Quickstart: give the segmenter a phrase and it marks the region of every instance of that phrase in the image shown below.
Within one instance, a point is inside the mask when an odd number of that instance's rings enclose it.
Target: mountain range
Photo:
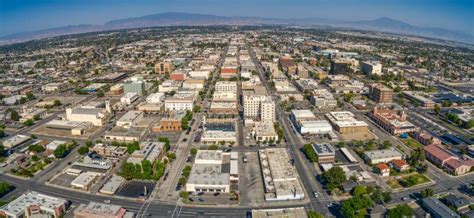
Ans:
[[[448,40],[472,44],[474,44],[474,36],[465,32],[433,27],[421,27],[413,25],[400,21],[384,17],[372,20],[354,21],[344,21],[321,18],[293,18],[289,19],[273,18],[229,16],[221,16],[204,14],[171,12],[167,12],[144,16],[114,20],[108,22],[102,25],[73,25],[35,31],[17,33],[3,36],[0,37],[0,44],[6,44],[31,40],[62,35],[82,33],[98,31],[123,29],[162,26],[186,26],[229,25],[303,25],[307,26],[316,25],[321,25],[346,28],[358,30],[367,30],[419,36]]]

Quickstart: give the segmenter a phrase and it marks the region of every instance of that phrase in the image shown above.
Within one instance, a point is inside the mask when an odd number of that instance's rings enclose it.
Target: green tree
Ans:
[[[29,100],[34,100],[36,98],[32,92],[28,92],[27,94],[26,92],[26,98]]]
[[[183,200],[187,200],[189,197],[189,193],[185,191],[181,191],[179,195],[180,195],[180,196]]]
[[[61,158],[67,155],[68,151],[68,150],[65,144],[61,144],[63,145],[60,145],[55,149],[53,153],[56,158]]]
[[[132,163],[127,162],[122,165],[121,174],[125,179],[130,180],[133,178],[134,178],[135,165]]]
[[[176,159],[176,154],[172,152],[168,152],[167,155],[168,159],[172,160]]]
[[[354,196],[361,196],[367,193],[367,191],[365,186],[358,185],[356,186],[351,190],[351,194]]]
[[[93,142],[89,140],[85,142],[85,146],[87,146],[89,148],[93,147]]]
[[[350,199],[346,200],[341,203],[341,212],[344,216],[345,217],[364,217],[366,214],[366,208],[371,207],[373,203],[371,199],[365,196],[358,196]]]
[[[192,156],[195,156],[197,153],[197,149],[195,148],[191,148],[190,152]]]
[[[1,181],[3,182],[0,182],[0,197],[1,197],[10,191],[12,187],[11,186],[9,183],[5,182]]]
[[[34,125],[34,121],[31,119],[29,119],[25,121],[24,120],[23,125],[27,126],[31,126]]]
[[[29,151],[36,153],[41,153],[45,151],[46,150],[43,146],[39,145],[35,144],[37,145],[30,145],[28,148]]]
[[[78,153],[81,155],[83,155],[89,152],[89,147],[85,146],[83,146],[78,149]]]
[[[37,114],[33,116],[33,120],[37,121],[42,119],[41,118],[38,114]]]
[[[384,202],[387,203],[391,201],[392,200],[392,196],[390,192],[383,192],[383,194]]]
[[[159,137],[158,141],[161,142],[165,143],[165,146],[167,151],[170,150],[170,140],[166,137]]]
[[[303,152],[306,156],[310,162],[316,162],[318,161],[318,157],[311,144],[305,144],[302,149]]]
[[[56,99],[53,101],[53,106],[58,107],[56,106],[61,106],[62,104],[60,100]]]
[[[389,210],[388,215],[389,218],[397,218],[412,217],[413,215],[413,209],[406,204],[399,204],[401,205],[397,205],[394,209]]]
[[[464,127],[464,128],[469,129],[473,128],[474,126],[474,119],[470,119],[468,122],[467,121]]]
[[[100,91],[97,91],[96,96],[99,97],[104,97],[105,94],[104,93],[102,90],[98,90]]]
[[[321,213],[317,212],[316,212],[313,210],[309,210],[308,213],[308,218],[324,218],[324,217]]]
[[[438,115],[440,114],[441,109],[439,105],[437,104],[435,104],[434,109],[435,114]]]
[[[371,195],[371,199],[376,203],[378,204],[382,204],[384,201],[383,192],[379,189],[375,189]]]
[[[344,182],[346,181],[346,176],[344,172],[341,167],[336,166],[330,169],[331,170],[326,171],[322,174],[322,178],[325,182],[326,186],[328,189],[332,189],[339,186]]]
[[[423,198],[429,197],[434,195],[434,193],[433,189],[429,188],[425,189],[420,192],[420,194],[422,197]]]
[[[143,178],[146,179],[151,179],[152,177],[152,172],[153,174],[152,170],[153,171],[151,162],[148,160],[142,160],[141,163],[142,168],[143,172]]]
[[[186,184],[187,180],[185,177],[181,177],[178,181],[178,184],[184,186]]]
[[[218,148],[219,147],[215,144],[210,145],[208,146],[208,150],[217,150]]]
[[[197,113],[201,111],[201,107],[199,105],[195,105],[193,109],[193,112],[196,113]]]
[[[14,121],[19,121],[20,116],[19,115],[17,111],[13,109],[10,109],[10,119]]]

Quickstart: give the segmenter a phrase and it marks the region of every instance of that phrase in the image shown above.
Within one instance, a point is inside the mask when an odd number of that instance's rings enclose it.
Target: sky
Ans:
[[[230,16],[249,16],[279,18],[295,18],[316,17],[350,21],[375,19],[381,17],[388,17],[419,26],[430,27],[440,27],[453,30],[460,30],[474,35],[474,0],[0,0],[0,36],[14,33],[44,29],[69,25],[86,24],[103,24],[111,20],[131,17],[135,17],[164,12],[184,12]]]

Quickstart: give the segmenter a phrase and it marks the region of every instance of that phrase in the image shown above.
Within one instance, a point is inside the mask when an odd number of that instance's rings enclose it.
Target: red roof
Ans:
[[[381,171],[390,169],[389,168],[389,166],[387,164],[383,163],[380,163],[375,166]]]
[[[391,163],[398,168],[402,168],[404,166],[408,165],[406,161],[402,160],[392,160]]]
[[[447,161],[446,162],[445,164],[446,166],[447,167],[451,169],[456,169],[464,165],[462,162],[456,159],[451,159]]]
[[[449,158],[454,157],[454,156],[449,153],[438,146],[434,145],[429,145],[424,147],[425,152],[429,153],[430,154],[438,159],[442,161],[448,160]]]

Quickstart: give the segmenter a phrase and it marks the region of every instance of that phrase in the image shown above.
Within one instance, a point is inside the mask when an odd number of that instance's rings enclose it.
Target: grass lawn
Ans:
[[[391,180],[386,183],[393,189],[395,189],[402,188],[402,187],[398,182],[398,180]]]
[[[430,181],[425,175],[417,173],[415,173],[404,177],[403,178],[398,180],[398,183],[404,187],[410,187],[416,185],[425,183]]]
[[[413,149],[419,148],[423,148],[424,146],[420,143],[414,139],[412,138],[406,138],[408,139],[403,139],[401,140],[405,143],[404,144]]]

